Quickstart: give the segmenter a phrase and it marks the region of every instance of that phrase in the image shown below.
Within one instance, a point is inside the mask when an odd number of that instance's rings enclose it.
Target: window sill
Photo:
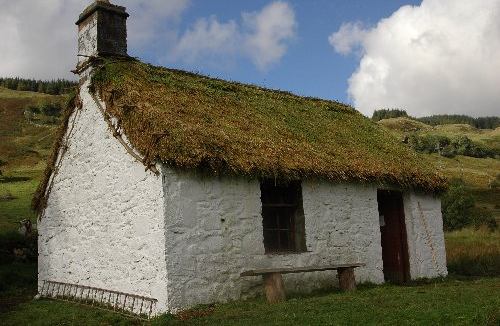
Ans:
[[[292,255],[296,255],[308,253],[312,252],[313,251],[309,251],[305,250],[306,251],[283,251],[269,252],[265,252],[265,255],[268,256],[275,256]]]

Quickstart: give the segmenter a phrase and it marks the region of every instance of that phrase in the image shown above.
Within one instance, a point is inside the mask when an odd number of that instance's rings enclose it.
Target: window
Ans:
[[[293,252],[301,252],[306,250],[305,239],[305,229],[304,216],[302,202],[302,191],[300,182],[279,182],[272,180],[265,180],[261,182],[261,194],[264,238],[264,245],[266,253]]]

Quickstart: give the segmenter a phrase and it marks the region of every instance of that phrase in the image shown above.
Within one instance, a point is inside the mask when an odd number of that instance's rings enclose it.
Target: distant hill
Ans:
[[[445,137],[451,139],[463,136],[480,145],[482,145],[492,150],[497,153],[500,153],[500,127],[493,129],[479,129],[467,124],[449,124],[432,126],[408,117],[399,117],[397,118],[384,119],[377,122],[379,124],[394,132],[396,136],[410,135],[414,133],[422,137],[426,136]]]
[[[479,129],[494,129],[500,127],[500,117],[493,116],[485,117],[480,117],[476,118],[464,115],[433,115],[431,116],[418,118],[416,119],[420,121],[433,126],[441,125],[456,124],[467,124]]]
[[[28,109],[42,107],[47,104],[51,104],[62,106],[67,101],[67,96],[63,95],[51,95],[40,93],[24,91],[15,91],[0,87],[0,160],[7,162],[5,169],[12,167],[27,166],[32,167],[38,165],[42,168],[52,146],[54,138],[54,133],[58,123],[58,117],[46,117],[43,113],[37,114],[29,114]]]
[[[454,140],[468,138],[471,142],[479,147],[483,146],[495,152],[500,154],[500,127],[493,129],[479,129],[467,124],[451,124],[431,126],[407,117],[397,117],[399,118],[382,119],[376,123],[383,126],[396,137],[407,143],[411,146],[411,138],[415,137],[420,140],[431,141],[430,152],[424,152],[435,164],[437,169],[449,178],[459,178],[464,180],[471,188],[478,201],[478,205],[492,212],[495,218],[500,222],[500,187],[498,183],[500,179],[500,156],[482,158],[460,155],[453,155],[447,156],[443,153],[444,145],[440,150],[436,150],[436,144]]]
[[[46,81],[41,80],[27,79],[16,77],[13,78],[9,77],[0,77],[0,86],[12,90],[23,91],[27,91],[50,94],[51,95],[58,95],[70,93],[77,85],[76,82],[63,79],[58,79]]]
[[[399,109],[381,109],[373,111],[372,120],[377,121],[395,118],[408,118],[417,121],[419,121],[432,126],[454,124],[466,124],[479,129],[495,129],[500,127],[500,117],[496,116],[479,117],[477,118],[465,115],[456,115],[452,114],[436,115],[418,118],[409,116],[405,110]]]

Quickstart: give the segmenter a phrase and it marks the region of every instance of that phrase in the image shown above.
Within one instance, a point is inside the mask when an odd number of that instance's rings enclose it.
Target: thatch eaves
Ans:
[[[445,182],[426,160],[400,142],[386,131],[351,107],[338,102],[298,96],[290,93],[216,79],[182,71],[156,67],[132,60],[108,61],[98,67],[92,79],[92,87],[106,103],[109,114],[115,117],[132,145],[150,162],[161,161],[174,167],[190,169],[199,169],[213,173],[235,174],[255,177],[268,177],[289,179],[308,178],[322,178],[334,181],[353,181],[395,184],[405,188],[412,187],[430,191],[438,191],[444,188]]]

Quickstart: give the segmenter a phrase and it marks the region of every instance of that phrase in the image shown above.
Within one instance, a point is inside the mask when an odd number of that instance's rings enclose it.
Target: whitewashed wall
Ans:
[[[168,280],[168,307],[173,310],[204,303],[220,302],[253,296],[262,291],[262,277],[239,277],[242,271],[256,268],[306,266],[355,262],[365,262],[367,266],[356,271],[358,281],[382,282],[383,278],[376,192],[376,188],[351,185],[334,185],[326,183],[304,182],[302,186],[306,229],[307,252],[298,254],[268,255],[264,252],[259,181],[241,178],[217,177],[205,177],[191,173],[178,173],[164,167],[166,231],[166,245]],[[307,292],[317,288],[336,285],[336,271],[284,275],[285,286],[289,292]]]
[[[163,194],[161,177],[145,171],[144,166],[133,159],[112,135],[100,112],[87,91],[88,82],[81,87],[83,109],[77,112],[76,124],[71,135],[68,151],[63,158],[61,168],[55,179],[54,186],[50,195],[45,213],[38,225],[39,233],[39,281],[48,280],[67,282],[148,296],[158,299],[158,311],[166,311],[166,279],[164,222],[163,215]]]
[[[447,276],[445,244],[444,239],[440,199],[431,195],[420,194],[413,192],[405,193],[404,199],[405,215],[405,221],[407,233],[410,268],[410,274],[412,279],[427,277]]]
[[[78,35],[78,54],[83,55],[78,57],[79,62],[83,62],[88,60],[88,56],[93,56],[97,55],[97,44],[98,34],[97,27],[98,21],[96,12],[86,19],[85,23],[80,23]]]

